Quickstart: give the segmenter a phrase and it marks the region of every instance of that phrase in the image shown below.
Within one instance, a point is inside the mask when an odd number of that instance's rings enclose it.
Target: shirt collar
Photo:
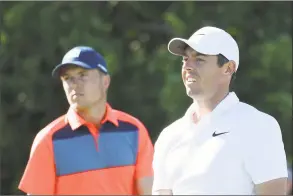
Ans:
[[[81,126],[86,124],[89,122],[87,122],[80,116],[71,108],[70,107],[66,115],[67,122],[68,122],[72,129],[73,130],[75,130]],[[107,102],[106,106],[106,110],[105,115],[101,122],[102,125],[108,121],[112,123],[116,126],[118,126],[119,125],[117,117],[114,110],[111,107]]]
[[[230,92],[216,107],[210,114],[211,115],[206,115],[208,116],[213,115],[211,116],[216,116],[230,108],[234,105],[239,102],[239,99],[235,93],[236,92]],[[193,119],[194,112],[195,113],[198,109],[198,105],[195,103],[193,103],[187,110],[184,116],[184,117],[189,119]]]

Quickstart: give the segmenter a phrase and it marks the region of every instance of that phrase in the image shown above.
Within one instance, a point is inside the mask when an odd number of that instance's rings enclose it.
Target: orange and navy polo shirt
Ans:
[[[140,121],[129,114],[113,109],[107,104],[106,109],[106,113],[99,129],[84,120],[74,110],[69,109],[67,114],[58,118],[38,133],[33,143],[31,150],[30,157],[19,185],[19,189],[32,195],[43,194],[49,195],[53,194],[82,195],[90,194],[95,195],[109,194],[116,195],[131,195],[136,194],[136,180],[145,177],[149,177],[153,176],[152,164],[153,154],[153,146],[146,129]]]

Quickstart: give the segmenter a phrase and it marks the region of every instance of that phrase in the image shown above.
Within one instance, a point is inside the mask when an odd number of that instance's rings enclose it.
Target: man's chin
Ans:
[[[80,111],[88,109],[87,108],[84,104],[76,102],[72,103],[70,105],[71,108],[77,111]]]
[[[193,99],[200,99],[204,97],[203,93],[199,92],[201,91],[197,91],[190,89],[186,89],[187,96],[188,96]]]

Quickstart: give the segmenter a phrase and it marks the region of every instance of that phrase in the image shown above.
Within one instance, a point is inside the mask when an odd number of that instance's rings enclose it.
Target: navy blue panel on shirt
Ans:
[[[123,166],[134,165],[136,161],[138,149],[138,128],[130,123],[119,121],[119,128],[108,122],[103,125],[99,133],[98,139],[93,137],[85,126],[80,127],[78,130],[72,131],[70,126],[66,126],[53,135],[53,144],[56,168],[58,176],[66,175],[98,169],[105,169],[113,167],[119,167]],[[98,140],[98,151],[96,148],[94,139]]]

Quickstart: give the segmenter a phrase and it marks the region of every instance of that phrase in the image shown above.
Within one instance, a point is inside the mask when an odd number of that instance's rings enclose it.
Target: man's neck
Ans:
[[[102,123],[101,122],[105,115],[106,111],[106,102],[101,102],[103,103],[97,103],[88,108],[81,109],[76,112],[87,122],[90,122],[98,126]]]
[[[193,100],[196,106],[196,115],[198,120],[203,116],[207,114],[212,112],[221,101],[229,94],[229,90],[227,90],[225,91],[219,92],[215,94],[215,95],[208,99],[198,100],[195,99]]]

